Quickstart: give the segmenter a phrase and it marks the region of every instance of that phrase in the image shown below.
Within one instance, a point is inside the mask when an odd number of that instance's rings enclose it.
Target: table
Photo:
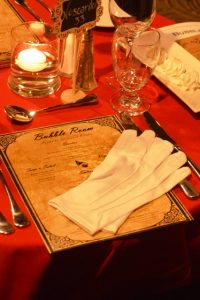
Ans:
[[[173,226],[166,229],[135,235],[131,238],[120,239],[109,242],[101,243],[69,250],[51,256],[47,251],[33,221],[30,226],[24,229],[16,229],[14,234],[7,236],[0,235],[0,298],[8,300],[29,299],[86,299],[113,299],[117,295],[123,295],[124,299],[129,293],[134,296],[161,292],[184,285],[191,280],[200,282],[200,223],[200,199],[193,201],[188,200],[177,186],[175,192],[183,204],[187,208],[194,218],[194,222],[190,224]],[[41,99],[26,99],[12,93],[7,86],[7,80],[9,73],[9,68],[0,69],[0,133],[5,133],[54,124],[106,115],[114,113],[109,104],[110,97],[114,91],[107,86],[104,75],[112,70],[110,50],[113,31],[105,28],[95,28],[93,32],[94,42],[95,75],[99,86],[93,91],[99,96],[99,104],[95,106],[60,111],[45,115],[38,115],[32,123],[25,125],[12,124],[3,113],[3,105],[10,104],[22,105],[28,108],[38,108],[59,103],[61,92],[69,86],[69,79],[62,77],[62,88],[54,95]],[[169,133],[195,161],[199,162],[200,131],[199,114],[195,114],[179,99],[156,79],[152,77],[151,84],[158,90],[159,100],[152,103],[151,110],[153,116],[157,119]],[[24,204],[4,166],[2,166],[5,175],[16,199],[22,208],[28,213]],[[8,219],[11,221],[11,215],[5,193],[1,185],[1,208]],[[154,23],[155,28],[171,24],[172,22],[158,15]],[[137,124],[143,129],[148,128],[143,117],[136,117]],[[200,181],[192,174],[190,181],[200,188]],[[26,19],[31,19],[22,8],[17,9]]]

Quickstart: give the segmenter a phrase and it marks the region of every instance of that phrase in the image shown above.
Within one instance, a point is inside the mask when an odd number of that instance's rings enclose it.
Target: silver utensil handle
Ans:
[[[10,202],[12,215],[14,223],[15,226],[20,227],[24,227],[30,224],[29,220],[28,219],[24,213],[21,210],[15,200],[8,186],[3,174],[1,170],[0,171],[0,178],[2,181],[8,196]]]
[[[200,169],[194,161],[192,161],[187,155],[187,163],[199,178],[200,178]],[[175,149],[178,151],[183,151],[182,148],[177,145],[175,145]]]
[[[83,105],[88,105],[93,103],[97,103],[98,101],[97,97],[94,96],[96,95],[90,94],[92,95],[88,95],[88,99],[89,100],[85,101],[85,96],[84,98],[79,100],[76,102],[61,104],[60,104],[53,106],[48,107],[37,110],[36,113],[42,112],[46,112],[55,110],[67,108],[80,106]],[[92,97],[89,97],[90,96]]]
[[[200,169],[191,159],[187,157],[187,162],[188,164],[198,177],[200,178]]]
[[[28,5],[24,5],[24,8],[35,18],[39,21],[42,22],[44,22],[44,20],[31,9]]]
[[[184,193],[188,198],[192,199],[196,198],[200,196],[200,192],[187,180],[186,179],[181,182],[179,184],[180,187]]]
[[[14,232],[14,230],[13,226],[9,223],[1,211],[0,214],[0,234],[9,234]]]

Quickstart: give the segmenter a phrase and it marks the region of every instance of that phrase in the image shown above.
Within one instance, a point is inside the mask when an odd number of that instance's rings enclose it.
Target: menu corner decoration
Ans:
[[[61,38],[65,38],[68,33],[76,33],[85,29],[90,29],[94,27],[99,20],[101,15],[102,15],[103,9],[101,5],[101,0],[58,0],[54,13],[55,18],[54,25],[54,32]]]

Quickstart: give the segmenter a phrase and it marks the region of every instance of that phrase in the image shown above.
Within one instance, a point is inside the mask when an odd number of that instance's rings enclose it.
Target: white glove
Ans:
[[[107,230],[115,232],[133,210],[158,197],[167,192],[183,179],[189,175],[190,171],[188,168],[179,168],[186,163],[186,156],[181,152],[170,155],[173,150],[173,146],[171,143],[157,139],[152,131],[146,131],[140,136],[128,140],[132,134],[130,131],[124,131],[118,141],[111,150],[103,162],[98,166],[87,180],[78,186],[63,194],[49,201],[49,204],[60,210],[65,215],[84,229],[91,234],[95,234],[99,230]]]
[[[64,200],[63,204],[68,206],[66,207],[73,207],[73,210],[76,206],[80,209],[82,205],[84,209],[88,206],[90,207],[92,203],[100,197],[105,195],[109,191],[115,188],[129,176],[134,173],[139,168],[141,159],[142,159],[146,152],[148,147],[152,144],[155,138],[154,132],[150,130],[146,131],[138,137],[135,136],[135,132],[132,130],[124,130],[119,139],[110,151],[105,159],[91,174],[88,179],[73,189],[55,198],[62,201],[62,199],[69,198],[69,201]],[[51,205],[54,203],[53,199],[49,201]],[[83,196],[84,200],[80,200]]]
[[[115,233],[119,227],[127,218],[132,211],[137,208],[147,203],[152,200],[157,198],[161,196],[169,191],[180,182],[187,177],[190,173],[190,168],[186,167],[179,168],[186,163],[186,158],[185,154],[181,152],[177,152],[167,157],[159,167],[155,169],[153,173],[142,181],[132,189],[118,201],[116,206],[112,208],[112,219],[114,219],[114,213],[117,216],[115,221],[111,224],[106,227],[107,231]],[[118,218],[119,211],[126,211],[125,217]],[[102,214],[104,219],[108,218],[108,210],[100,213]]]

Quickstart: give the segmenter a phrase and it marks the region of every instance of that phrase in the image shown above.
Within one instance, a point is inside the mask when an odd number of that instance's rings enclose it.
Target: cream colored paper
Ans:
[[[194,36],[181,39],[177,41],[181,46],[189,52],[195,57],[199,60],[200,60],[200,34]]]
[[[9,63],[11,47],[11,36],[10,32],[12,27],[22,23],[22,20],[13,8],[6,0],[0,0],[0,67],[7,63],[8,64]]]
[[[108,116],[89,120],[25,131],[0,136],[0,143],[4,159],[9,168],[16,183],[39,229],[50,252],[59,251],[72,247],[101,240],[109,239],[115,237],[111,233],[101,232],[92,237],[49,205],[48,201],[52,198],[75,186],[87,178],[93,169],[102,161],[121,133],[122,128],[117,119],[113,116]],[[180,209],[180,205],[174,197],[169,197],[165,195],[161,199],[157,199],[135,211],[121,227],[116,236],[120,236],[156,227],[164,226],[173,223],[186,221],[191,218],[183,208]]]

